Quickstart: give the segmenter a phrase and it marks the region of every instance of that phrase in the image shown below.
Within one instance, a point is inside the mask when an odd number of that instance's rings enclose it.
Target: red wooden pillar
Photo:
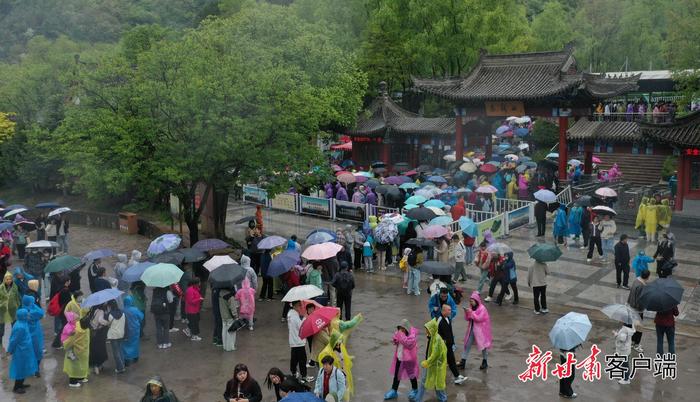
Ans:
[[[592,165],[593,149],[593,145],[591,144],[585,144],[584,147],[584,174],[588,175],[592,174]]]
[[[568,117],[560,116],[559,119],[559,168],[558,168],[560,180],[567,180],[567,160],[568,162],[566,133],[568,129]]]
[[[462,122],[462,115],[464,112],[464,110],[459,108],[455,108],[455,119],[456,117],[455,126],[455,155],[456,161],[461,161],[463,157],[464,151],[464,142]]]
[[[385,162],[387,165],[387,170],[388,172],[391,164],[390,155],[390,145],[385,142],[384,142],[380,145],[382,146],[381,153],[381,161]]]
[[[678,159],[677,174],[677,188],[675,204],[675,210],[682,211],[683,207],[683,200],[686,190],[688,184],[686,182],[689,177],[688,166],[687,159],[684,152],[681,153]]]

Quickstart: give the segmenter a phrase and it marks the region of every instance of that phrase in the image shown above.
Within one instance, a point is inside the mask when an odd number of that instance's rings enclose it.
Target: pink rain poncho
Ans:
[[[255,310],[255,289],[251,288],[250,282],[247,278],[242,281],[242,287],[237,291],[235,295],[235,299],[239,302],[240,307],[239,312],[240,317],[248,320],[252,322],[254,316]]]
[[[489,314],[486,308],[483,304],[477,291],[473,291],[470,298],[476,301],[477,307],[474,311],[470,305],[465,311],[465,318],[468,324],[464,339],[464,343],[467,344],[471,330],[474,330],[474,340],[479,351],[486,349],[490,349],[492,345],[492,332]]]
[[[417,341],[418,331],[415,327],[411,327],[410,323],[406,320],[402,320],[400,326],[404,328],[408,331],[408,336],[401,330],[397,330],[393,336],[392,341],[395,346],[395,350],[390,371],[391,376],[395,373],[397,359],[400,361],[399,374],[398,376],[399,380],[405,380],[417,378],[419,374],[419,369],[417,355]]]
[[[65,315],[67,322],[64,326],[61,333],[61,342],[64,343],[69,337],[75,333],[77,322],[78,324],[78,316],[75,312],[67,311],[66,310]]]

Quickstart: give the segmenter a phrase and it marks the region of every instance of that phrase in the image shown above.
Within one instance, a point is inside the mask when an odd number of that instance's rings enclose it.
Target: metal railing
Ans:
[[[495,210],[499,212],[506,212],[514,210],[534,204],[534,201],[525,200],[513,199],[495,198]]]
[[[661,123],[669,123],[674,121],[676,113],[662,112],[655,113],[651,112],[640,113],[636,112],[630,113],[623,112],[621,113],[617,112],[608,114],[602,113],[593,113],[589,120],[594,121],[621,121],[634,122]]]
[[[566,205],[570,204],[573,200],[571,186],[566,186],[562,191],[557,194],[557,201],[561,204]]]

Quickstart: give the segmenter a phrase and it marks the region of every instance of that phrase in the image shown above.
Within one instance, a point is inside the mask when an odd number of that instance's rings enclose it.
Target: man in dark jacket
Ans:
[[[438,333],[444,341],[447,347],[447,360],[448,366],[454,377],[454,383],[458,385],[467,380],[467,377],[460,375],[458,369],[454,355],[454,351],[456,347],[452,327],[451,314],[452,316],[452,307],[448,304],[443,304],[440,317],[436,318],[438,325]]]
[[[537,224],[537,237],[541,237],[545,235],[546,225],[546,220],[547,204],[541,201],[537,201],[534,208],[534,214]]]
[[[341,309],[341,313],[344,311],[346,321],[351,320],[351,306],[352,292],[355,286],[354,277],[352,273],[348,271],[349,265],[346,261],[340,262],[340,272],[336,273],[331,283],[331,284],[336,290],[337,301],[336,306]]]
[[[630,269],[630,258],[629,247],[627,243],[628,236],[626,234],[622,234],[618,243],[614,247],[614,261],[616,269],[616,276],[617,288],[621,287],[628,290],[629,273]]]
[[[644,286],[646,286],[648,278],[650,277],[650,271],[645,269],[637,279],[633,281],[628,298],[627,304],[638,312],[641,320],[643,317],[644,306],[640,303],[639,298]],[[637,331],[632,335],[632,348],[638,352],[644,352],[640,345],[643,332]]]

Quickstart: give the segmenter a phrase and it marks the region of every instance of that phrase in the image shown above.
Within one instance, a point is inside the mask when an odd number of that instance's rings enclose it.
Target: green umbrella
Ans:
[[[175,265],[164,263],[158,263],[146,269],[142,275],[141,280],[146,286],[155,287],[166,287],[178,282],[183,275],[183,271]]]
[[[56,258],[50,261],[45,268],[45,272],[50,273],[66,271],[72,270],[80,267],[83,263],[80,258],[68,255],[64,255]]]
[[[540,243],[532,246],[528,249],[528,253],[530,257],[538,261],[543,262],[550,262],[555,261],[562,255],[562,251],[555,245],[547,243]]]

